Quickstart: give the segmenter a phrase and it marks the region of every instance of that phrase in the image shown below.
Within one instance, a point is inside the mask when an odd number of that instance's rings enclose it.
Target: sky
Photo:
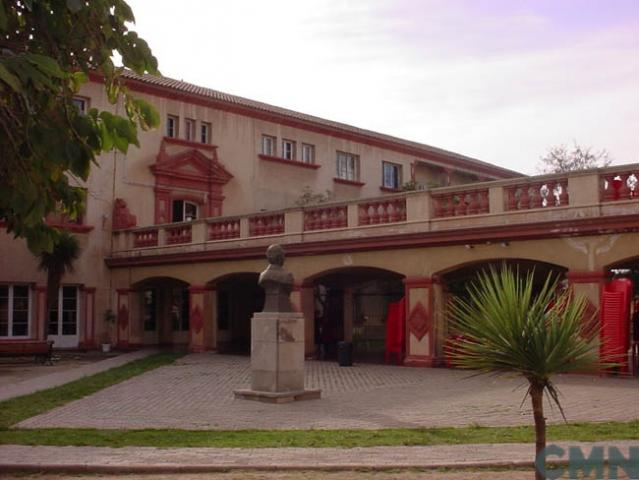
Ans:
[[[528,174],[538,173],[539,159],[553,146],[578,144],[608,151],[615,164],[639,162],[639,0],[189,0],[127,0],[136,15],[135,30],[149,42],[164,75],[236,95],[454,151]]]

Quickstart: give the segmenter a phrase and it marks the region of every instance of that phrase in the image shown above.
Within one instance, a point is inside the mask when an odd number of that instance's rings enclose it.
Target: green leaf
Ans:
[[[64,78],[64,72],[60,68],[57,62],[52,58],[47,56],[36,54],[26,54],[25,57],[43,73],[57,78]]]
[[[22,86],[20,80],[8,70],[0,60],[0,80],[1,80],[10,87],[16,92],[22,92]]]

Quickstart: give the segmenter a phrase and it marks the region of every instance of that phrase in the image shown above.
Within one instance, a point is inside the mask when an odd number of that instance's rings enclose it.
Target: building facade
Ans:
[[[181,345],[194,351],[213,350],[246,353],[250,344],[250,317],[264,302],[256,277],[264,267],[264,249],[271,243],[283,243],[288,254],[287,265],[297,280],[293,303],[305,313],[307,354],[311,355],[320,344],[329,351],[339,339],[354,341],[361,355],[375,358],[384,350],[386,313],[390,302],[405,302],[405,362],[416,366],[440,363],[446,338],[446,299],[463,292],[463,287],[477,270],[504,260],[535,271],[539,279],[551,271],[573,283],[598,307],[600,289],[613,269],[637,270],[639,206],[635,193],[637,165],[554,176],[528,177],[469,157],[164,78],[126,74],[129,89],[155,106],[163,120],[160,129],[140,133],[140,147],[102,156],[85,187],[88,191],[87,211],[81,221],[64,225],[78,236],[83,250],[74,272],[64,277],[56,311],[45,311],[45,278],[22,242],[0,231],[0,341],[24,338],[54,339],[56,348],[94,348],[108,337],[124,349],[153,344]],[[77,98],[78,107],[119,111],[107,102],[98,77],[94,77]]]

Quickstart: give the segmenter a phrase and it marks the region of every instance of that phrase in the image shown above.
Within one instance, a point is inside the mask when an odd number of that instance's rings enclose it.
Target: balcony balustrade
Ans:
[[[208,218],[179,224],[159,225],[115,231],[113,257],[167,253],[187,249],[219,249],[269,245],[273,241],[272,236],[278,236],[278,243],[320,242],[329,240],[432,232],[437,231],[547,222],[613,215],[639,214],[639,164],[586,171],[503,180],[398,193],[376,198],[359,199],[241,216]]]

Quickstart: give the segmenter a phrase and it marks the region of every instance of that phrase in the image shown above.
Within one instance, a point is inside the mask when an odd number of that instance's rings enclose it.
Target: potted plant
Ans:
[[[104,330],[101,336],[101,340],[100,340],[102,352],[107,353],[111,351],[111,335],[112,325],[115,323],[116,317],[115,313],[110,309],[106,309],[104,317]]]

